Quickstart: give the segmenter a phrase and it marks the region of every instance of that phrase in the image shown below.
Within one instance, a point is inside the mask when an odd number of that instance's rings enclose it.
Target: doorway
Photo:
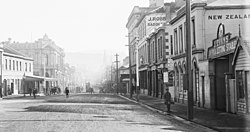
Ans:
[[[215,90],[215,109],[223,111],[226,111],[226,93],[225,76],[225,72],[226,74],[229,70],[229,61],[227,57],[222,57],[215,60]]]

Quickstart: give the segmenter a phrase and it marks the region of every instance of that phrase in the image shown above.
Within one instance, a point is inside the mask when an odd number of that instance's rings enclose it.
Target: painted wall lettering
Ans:
[[[239,19],[250,19],[250,14],[228,14],[224,15],[209,15],[207,19],[210,20],[217,20],[226,19],[230,20]]]

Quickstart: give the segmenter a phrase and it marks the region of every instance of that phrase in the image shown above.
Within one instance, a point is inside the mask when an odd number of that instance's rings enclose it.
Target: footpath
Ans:
[[[211,110],[194,106],[194,118],[191,122],[195,123],[199,125],[204,126],[217,131],[226,132],[236,132],[234,131],[241,132],[250,132],[250,114],[234,114],[218,111]],[[147,106],[154,109],[158,112],[162,114],[166,114],[166,107],[164,104],[164,100],[159,98],[154,97],[141,94],[139,97],[139,102],[136,99],[135,95],[133,96],[132,100]],[[169,115],[176,116],[180,118],[182,120],[187,120],[187,106],[186,104],[176,103],[175,101],[175,104],[171,105],[171,112],[167,114]],[[132,98],[129,98],[129,95],[122,95],[122,96],[128,99]]]

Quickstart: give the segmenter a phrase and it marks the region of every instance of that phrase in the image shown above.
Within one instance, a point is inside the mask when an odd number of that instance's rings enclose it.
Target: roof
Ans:
[[[24,59],[29,60],[34,60],[32,58],[28,57],[22,53],[14,49],[6,44],[3,45],[3,50],[5,55],[10,55],[15,57]]]
[[[207,5],[208,6],[235,6],[246,5],[250,5],[250,1],[248,0],[218,0],[216,1],[215,1]]]
[[[248,40],[242,40],[242,38],[240,37],[237,43],[235,50],[233,59],[232,64],[233,65],[235,65],[238,53],[240,49],[240,46],[242,48],[250,60],[250,41]]]

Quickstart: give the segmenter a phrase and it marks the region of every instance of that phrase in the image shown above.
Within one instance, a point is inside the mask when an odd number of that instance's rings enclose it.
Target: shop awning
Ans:
[[[30,75],[25,75],[24,77],[25,81],[45,81],[43,80],[50,81],[57,81],[57,79],[56,78],[52,78],[40,76]]]
[[[57,78],[51,78],[45,77],[44,79],[47,81],[58,81]]]
[[[44,77],[32,75],[25,75],[24,78],[25,81],[40,81],[44,80]]]

